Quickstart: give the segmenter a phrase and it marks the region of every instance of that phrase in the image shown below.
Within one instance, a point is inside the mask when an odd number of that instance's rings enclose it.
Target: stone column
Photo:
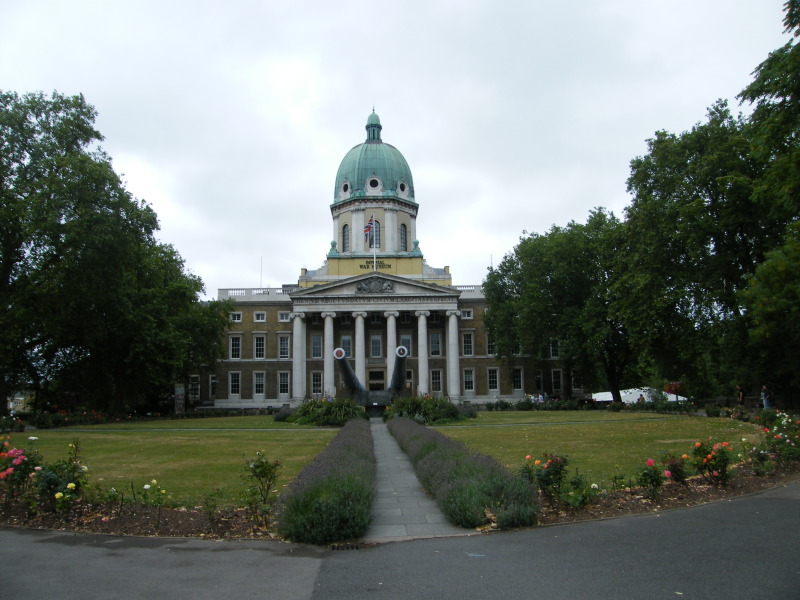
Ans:
[[[388,252],[395,252],[398,250],[397,237],[397,231],[398,227],[397,222],[397,208],[388,208],[384,210],[385,220],[385,244],[384,249]]]
[[[333,355],[334,345],[333,319],[336,315],[336,312],[324,312],[320,314],[324,320],[323,359],[323,393],[328,396],[332,397],[336,397],[336,392],[334,380],[334,359]]]
[[[365,214],[363,209],[354,209],[352,212],[352,229],[353,227],[351,244],[353,252],[363,252],[368,249],[365,245],[363,232],[365,224],[364,214]]]
[[[386,381],[387,385],[392,381],[396,356],[397,340],[396,323],[396,319],[399,315],[399,311],[386,311],[383,316],[387,319],[387,348],[386,353],[387,377]]]
[[[305,364],[306,360],[305,351],[305,338],[306,334],[305,313],[290,313],[293,324],[292,349],[292,383],[291,396],[292,400],[300,402],[305,399],[306,391]]]
[[[458,318],[461,312],[457,310],[450,310],[446,312],[448,319],[448,352],[447,357],[448,387],[447,392],[451,401],[455,402],[461,400],[460,377],[459,342]]]
[[[366,365],[365,342],[365,323],[364,319],[368,316],[366,312],[353,312],[352,314],[355,319],[355,372],[356,376],[366,390],[368,387],[366,379]]]
[[[427,336],[427,318],[431,313],[428,311],[416,311],[415,315],[418,319],[418,395],[423,395],[429,393],[428,341]]]

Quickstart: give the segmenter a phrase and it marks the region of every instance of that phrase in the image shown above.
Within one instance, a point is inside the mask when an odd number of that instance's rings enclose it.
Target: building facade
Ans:
[[[483,323],[486,304],[480,285],[453,286],[449,268],[432,268],[425,262],[416,234],[417,204],[411,170],[401,152],[382,140],[380,119],[374,112],[368,116],[366,140],[346,153],[337,171],[331,210],[334,241],[320,270],[302,269],[297,283],[277,288],[219,290],[218,298],[234,300],[236,306],[227,338],[227,353],[210,376],[193,376],[187,395],[189,402],[222,408],[260,408],[297,404],[306,398],[346,394],[333,358],[334,348],[343,348],[360,382],[369,390],[384,390],[392,379],[396,348],[403,345],[409,350],[405,364],[406,394],[444,396],[454,401],[486,402],[501,398],[518,399],[527,394],[562,395],[566,376],[558,361],[557,344],[550,344],[550,358],[536,361],[524,355],[498,360]]]

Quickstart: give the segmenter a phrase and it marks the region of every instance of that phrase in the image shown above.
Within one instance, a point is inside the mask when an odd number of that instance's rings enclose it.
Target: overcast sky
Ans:
[[[630,160],[646,152],[646,141],[660,128],[680,134],[705,118],[707,106],[724,97],[739,111],[735,97],[751,80],[752,69],[790,38],[782,33],[783,0],[558,0],[271,1],[74,1],[0,0],[0,90],[82,93],[99,112],[96,126],[106,138],[102,144],[133,195],[150,203],[160,218],[159,240],[176,246],[189,270],[204,279],[208,298],[217,297],[218,288],[276,286],[297,281],[301,267],[320,268],[333,238],[330,209],[338,165],[348,150],[366,139],[364,126],[373,106],[381,119],[383,140],[402,151],[412,170],[419,209],[417,234],[425,259],[433,267],[451,266],[454,285],[481,284],[489,264],[497,264],[518,242],[523,230],[540,233],[573,220],[584,223],[591,209],[602,205],[620,216],[629,199],[626,188]]]

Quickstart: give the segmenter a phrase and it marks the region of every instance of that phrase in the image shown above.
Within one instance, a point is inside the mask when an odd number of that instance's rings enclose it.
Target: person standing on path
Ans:
[[[773,409],[773,402],[772,393],[766,384],[764,384],[761,393],[761,397],[762,405],[764,409]]]

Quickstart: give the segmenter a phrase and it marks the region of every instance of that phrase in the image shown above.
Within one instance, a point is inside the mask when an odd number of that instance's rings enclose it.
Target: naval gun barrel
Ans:
[[[408,354],[408,349],[404,346],[398,346],[395,353],[396,354],[392,379],[388,391],[398,394],[402,392],[405,385],[406,379],[405,361]]]
[[[358,379],[348,361],[346,357],[346,353],[343,348],[336,348],[333,353],[335,359],[339,367],[343,382],[349,391],[352,398],[362,404],[366,401],[367,392],[363,385]]]

